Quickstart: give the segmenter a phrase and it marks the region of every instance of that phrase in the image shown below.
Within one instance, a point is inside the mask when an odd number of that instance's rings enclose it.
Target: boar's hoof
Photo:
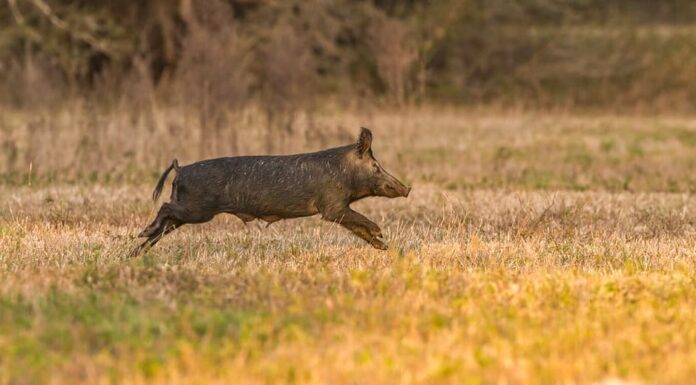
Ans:
[[[374,248],[382,250],[387,250],[388,248],[388,247],[385,243],[380,240],[376,238],[373,238],[370,243]]]

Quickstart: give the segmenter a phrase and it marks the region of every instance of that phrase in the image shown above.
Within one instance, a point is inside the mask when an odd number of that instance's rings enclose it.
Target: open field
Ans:
[[[287,142],[282,151],[300,151],[343,142],[362,124],[375,129],[374,151],[385,167],[415,187],[409,199],[368,199],[353,206],[381,225],[391,249],[379,253],[336,226],[314,218],[279,222],[267,228],[225,215],[206,225],[188,226],[176,231],[139,259],[124,258],[137,241],[133,238],[154,214],[150,196],[155,174],[175,153],[184,164],[201,156],[195,125],[186,141],[168,131],[180,117],[161,114],[155,130],[138,132],[147,123],[134,120],[132,133],[124,122],[105,118],[99,140],[71,159],[73,146],[80,146],[80,131],[50,130],[45,142],[31,142],[31,131],[45,124],[17,114],[4,116],[4,143],[12,143],[16,157],[0,159],[4,172],[15,174],[0,189],[0,385],[45,383],[204,384],[388,384],[593,384],[616,379],[635,384],[688,384],[696,375],[696,120],[674,117],[653,118],[482,111],[369,112],[365,122],[348,113],[314,117],[315,127],[327,127],[328,137]],[[88,176],[95,162],[120,179],[73,176],[76,183],[52,182],[42,176],[83,166]],[[237,145],[240,153],[255,153],[263,141],[240,133]],[[26,161],[28,144],[34,145],[35,178],[17,171]],[[145,171],[124,167],[120,157],[138,160]],[[71,128],[69,121],[50,124]],[[135,134],[144,140],[128,144]]]
[[[409,182],[434,184],[445,189],[503,189],[588,190],[648,192],[696,192],[696,118],[675,116],[621,116],[551,112],[509,112],[492,109],[417,108],[400,110],[380,110],[374,106],[359,107],[358,112],[329,109],[281,117],[288,125],[270,126],[263,112],[253,108],[229,115],[230,126],[212,130],[194,113],[185,109],[157,107],[138,112],[128,108],[95,111],[83,104],[59,111],[8,111],[0,117],[0,169],[2,179],[14,184],[69,181],[141,184],[147,180],[151,185],[175,156],[183,164],[210,157],[269,153],[297,153],[346,144],[356,139],[360,125],[372,128],[375,134],[374,147],[377,158],[397,175]]]

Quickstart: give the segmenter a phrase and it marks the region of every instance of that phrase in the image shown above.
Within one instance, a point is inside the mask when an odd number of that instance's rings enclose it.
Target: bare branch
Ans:
[[[55,27],[66,32],[75,38],[89,45],[99,51],[105,53],[110,54],[111,50],[104,44],[96,38],[88,33],[83,31],[78,31],[73,29],[64,21],[55,14],[47,3],[42,0],[30,0],[30,2],[44,14]],[[9,0],[11,3],[17,0]]]
[[[16,0],[8,0],[9,6],[15,20],[19,25],[24,25],[25,21],[24,18],[19,11],[17,7]]]

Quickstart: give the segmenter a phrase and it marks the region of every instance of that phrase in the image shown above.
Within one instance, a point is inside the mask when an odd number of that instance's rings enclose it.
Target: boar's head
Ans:
[[[357,144],[355,146],[355,152],[349,158],[349,169],[353,175],[353,182],[354,196],[358,197],[375,196],[382,196],[391,198],[402,197],[407,197],[412,190],[382,168],[382,167],[373,155],[371,147],[372,141],[372,134],[370,130],[363,127],[360,134]]]

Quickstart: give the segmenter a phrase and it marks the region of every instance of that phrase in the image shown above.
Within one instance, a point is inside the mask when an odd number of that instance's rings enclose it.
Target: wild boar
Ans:
[[[409,196],[411,189],[384,170],[375,158],[371,149],[372,135],[371,130],[362,127],[357,143],[312,153],[280,156],[249,156],[227,157],[200,161],[180,168],[176,159],[162,174],[154,190],[152,198],[155,202],[160,195],[167,176],[171,170],[175,171],[170,201],[162,205],[154,221],[138,235],[147,238],[132,254],[137,255],[144,249],[152,247],[165,235],[185,224],[205,223],[219,213],[229,213],[238,217],[245,223],[259,218],[269,224],[284,219],[303,217],[321,214],[324,220],[336,222],[378,249],[387,250],[387,245],[381,240],[382,234],[381,229],[366,217],[350,208],[350,204],[366,197],[379,196],[392,198]]]

